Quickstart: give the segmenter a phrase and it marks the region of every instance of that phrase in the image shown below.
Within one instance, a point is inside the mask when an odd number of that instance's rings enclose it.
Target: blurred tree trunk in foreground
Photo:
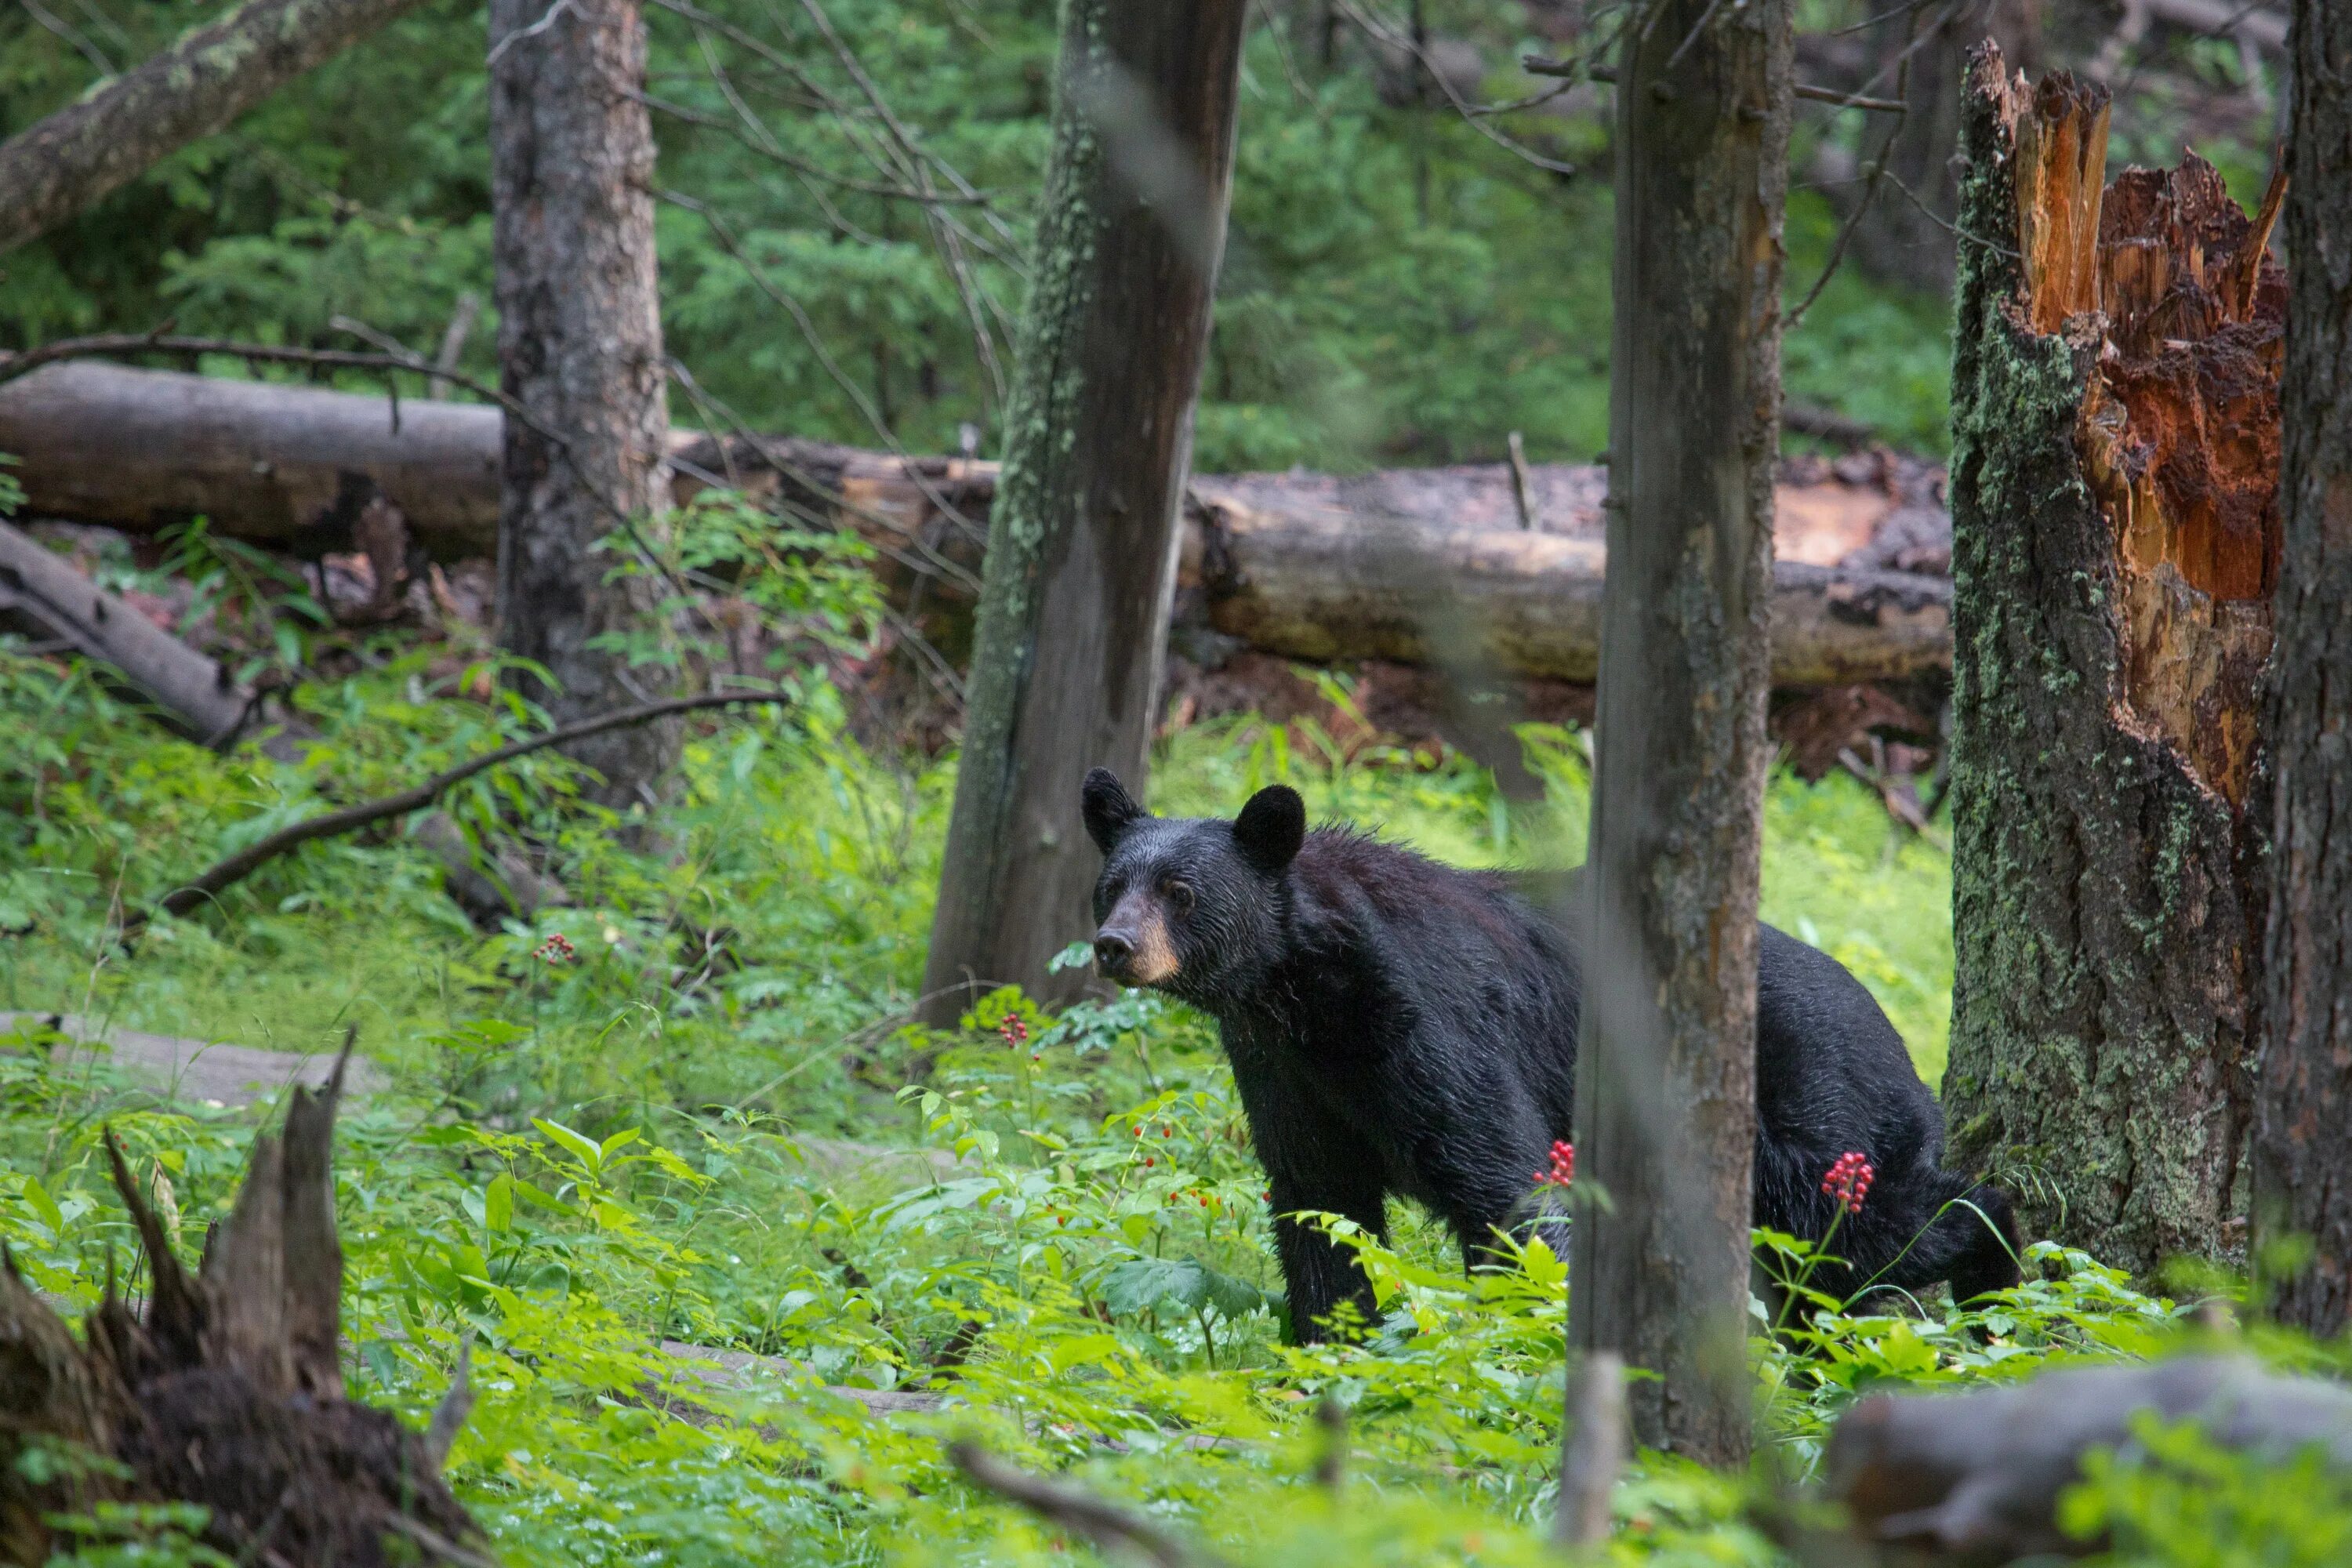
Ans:
[[[501,647],[546,668],[557,689],[526,677],[523,689],[549,706],[558,724],[668,695],[668,679],[620,649],[590,646],[602,637],[656,636],[654,580],[614,574],[643,548],[631,535],[654,524],[667,486],[666,371],[658,311],[652,184],[655,149],[643,94],[647,40],[636,0],[491,0],[488,26],[495,283],[501,386],[531,417],[505,420],[499,535],[498,607]],[[677,755],[676,725],[652,725],[598,737],[571,753],[604,775],[597,798],[617,808],[651,804]]]
[[[2272,1303],[2277,1317],[2325,1339],[2340,1335],[2352,1319],[2352,100],[2342,85],[2352,68],[2352,9],[2323,0],[2299,0],[2288,45],[2295,68],[2285,226],[2291,274],[2282,498],[2284,534],[2270,715],[2274,786],[2265,1005],[2266,1046],[2254,1154],[2255,1217],[2265,1253],[2273,1240],[2306,1237],[2315,1248],[2308,1268],[2280,1272]]]
[[[925,1017],[950,1025],[976,993],[1009,982],[1052,994],[1046,960],[1090,931],[1087,909],[1099,858],[1077,825],[1078,785],[1091,765],[1113,767],[1139,795],[1162,667],[1192,421],[1227,215],[1244,0],[1066,0],[1045,195],[1012,397],[1004,466],[993,503],[958,784],[925,980]]]
[[[1581,1168],[1613,1201],[1574,1226],[1571,1341],[1656,1374],[1629,1387],[1636,1440],[1722,1467],[1742,1463],[1749,1448],[1751,1394],[1744,1362],[1754,1135],[1754,1050],[1761,801],[1765,764],[1773,477],[1778,447],[1781,236],[1793,89],[1790,0],[1721,8],[1704,0],[1664,0],[1625,47],[1618,66],[1617,224],[1607,581],[1601,648],[1583,1033],[1577,1100]]]
[[[2127,171],[2105,189],[2107,91],[2059,72],[2028,88],[1988,45],[1970,65],[1954,384],[1955,681],[1953,744],[1955,994],[1945,1102],[1956,1163],[1990,1173],[2016,1190],[2030,1226],[2139,1272],[2174,1253],[2242,1252],[2263,905],[2258,875],[2262,683],[2278,565],[2278,388],[2286,287],[2265,246],[2280,191],[2250,220],[2193,154],[2177,171]]]

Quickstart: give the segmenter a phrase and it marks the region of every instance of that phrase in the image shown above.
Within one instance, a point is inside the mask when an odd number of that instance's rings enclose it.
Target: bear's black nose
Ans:
[[[1125,973],[1134,955],[1135,944],[1131,938],[1121,932],[1107,931],[1099,932],[1093,944],[1097,968],[1107,977],[1117,978]]]

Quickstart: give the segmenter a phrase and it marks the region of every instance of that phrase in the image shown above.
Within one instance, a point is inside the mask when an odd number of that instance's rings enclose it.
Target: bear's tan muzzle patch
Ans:
[[[1127,893],[1114,909],[1105,930],[1117,929],[1131,940],[1134,952],[1125,978],[1135,986],[1160,984],[1176,974],[1180,965],[1162,902],[1142,890]]]

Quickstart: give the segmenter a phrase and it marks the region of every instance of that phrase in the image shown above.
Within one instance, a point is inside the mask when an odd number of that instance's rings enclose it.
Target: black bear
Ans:
[[[1370,1313],[1370,1287],[1347,1249],[1285,1215],[1302,1210],[1337,1213],[1381,1236],[1388,1195],[1412,1198],[1444,1219],[1474,1264],[1524,1205],[1555,1142],[1571,1139],[1579,1008],[1580,957],[1567,931],[1516,891],[1508,875],[1453,869],[1349,828],[1307,829],[1302,798],[1284,785],[1258,791],[1233,821],[1150,816],[1108,770],[1097,768],[1082,786],[1084,825],[1106,858],[1095,892],[1097,967],[1107,979],[1165,991],[1215,1017],[1265,1171],[1294,1331],[1314,1339],[1341,1300]],[[1866,1281],[1914,1289],[1947,1279],[1960,1300],[2018,1282],[2016,1228],[2007,1194],[1940,1169],[1942,1116],[1889,1021],[1864,988],[1830,956],[1767,927],[1759,957],[1754,1216],[1756,1224],[1818,1240],[1837,1207],[1822,1184],[1842,1154],[1859,1151],[1876,1169],[1865,1205],[1839,1226],[1832,1250],[1850,1266],[1820,1270],[1813,1283],[1841,1296]]]

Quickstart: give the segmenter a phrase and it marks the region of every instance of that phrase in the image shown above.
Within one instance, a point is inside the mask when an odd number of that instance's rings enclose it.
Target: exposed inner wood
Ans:
[[[2126,722],[2168,742],[2205,786],[2242,806],[2256,760],[2262,668],[2270,651],[2281,526],[2276,497],[2286,280],[2266,249],[2284,195],[2284,175],[2274,176],[2259,213],[2251,218],[2229,195],[2217,170],[2192,153],[2173,171],[2126,170],[2103,189],[2108,110],[2105,90],[2059,76],[2032,89],[2011,83],[2005,107],[2017,129],[2018,238],[2025,281],[2018,314],[2039,334],[2061,334],[2094,362],[2075,437],[2084,472],[2115,533]]]

